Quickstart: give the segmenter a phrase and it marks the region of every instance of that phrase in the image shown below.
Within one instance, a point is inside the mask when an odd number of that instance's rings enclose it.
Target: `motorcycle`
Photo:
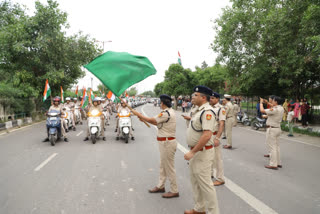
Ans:
[[[90,132],[92,143],[95,144],[97,139],[100,135],[101,129],[101,117],[102,113],[97,110],[93,110],[88,112],[88,124]]]
[[[50,142],[53,147],[58,139],[59,140],[62,136],[61,129],[61,123],[60,112],[55,110],[53,110],[47,113],[47,117],[46,124],[48,132],[48,137]]]
[[[80,113],[80,108],[81,107],[77,106],[76,105],[74,113],[75,115],[75,124],[76,124],[80,123],[82,126],[82,122],[80,122],[81,112]]]
[[[118,114],[119,120],[119,125],[120,133],[121,137],[125,139],[125,143],[128,143],[129,136],[131,125],[131,123],[130,112],[124,109]]]
[[[72,113],[70,109],[71,108],[65,107],[62,109],[66,112],[64,112],[65,116],[63,117],[64,119],[64,124],[66,128],[66,132],[68,132],[68,130],[72,128]]]
[[[250,126],[251,124],[250,120],[248,116],[245,112],[241,113],[243,112],[239,112],[237,115],[237,121],[241,123],[246,126]]]
[[[109,112],[107,107],[104,107],[103,109],[103,113],[105,120],[105,126],[109,126],[109,119],[110,117]]]
[[[266,130],[266,119],[257,117],[251,121],[251,127],[256,130],[258,130],[260,128],[265,128]]]

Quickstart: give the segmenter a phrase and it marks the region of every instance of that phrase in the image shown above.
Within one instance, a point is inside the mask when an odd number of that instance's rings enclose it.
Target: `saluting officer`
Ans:
[[[212,108],[209,103],[212,90],[205,86],[195,86],[192,98],[193,103],[199,107],[192,116],[190,123],[190,125],[187,130],[187,143],[190,148],[190,151],[184,155],[184,158],[189,161],[191,183],[192,187],[195,204],[194,208],[191,210],[186,210],[184,214],[205,214],[207,204],[208,214],[218,214],[219,210],[216,192],[211,179],[212,165],[215,154],[213,144],[213,131],[216,126],[216,119]]]
[[[224,97],[226,103],[225,107],[226,113],[226,120],[225,129],[227,141],[227,145],[224,145],[223,148],[227,149],[231,149],[232,147],[232,129],[234,122],[234,108],[231,102],[231,95],[225,94]]]
[[[267,118],[268,118],[266,122],[267,127],[266,138],[266,143],[270,152],[270,161],[269,165],[264,166],[269,169],[273,169],[277,170],[279,168],[277,167],[282,168],[282,166],[280,158],[280,153],[279,138],[281,134],[281,128],[280,123],[281,123],[284,112],[284,108],[282,107],[283,101],[283,99],[275,95],[272,99],[271,103],[273,107],[269,109],[264,109],[263,105],[264,101],[261,97],[260,100],[260,111],[263,113],[267,114]]]
[[[216,170],[216,181],[213,183],[215,187],[216,186],[222,185],[225,183],[222,156],[222,151],[221,153],[222,146],[220,142],[225,123],[226,117],[226,112],[224,107],[219,103],[220,97],[219,93],[213,92],[211,97],[210,98],[210,105],[212,106],[216,116],[216,120],[217,122],[213,133],[214,137],[214,144],[215,150],[214,148],[215,154],[213,164],[213,168],[217,169]]]
[[[135,110],[132,111],[136,115],[141,119],[158,127],[157,140],[159,145],[160,157],[160,169],[159,182],[157,186],[149,190],[150,193],[165,193],[165,184],[167,177],[170,182],[170,191],[162,195],[163,198],[168,198],[179,197],[178,187],[176,181],[176,172],[174,164],[175,155],[177,146],[176,138],[176,118],[174,110],[171,108],[171,104],[172,100],[170,96],[164,94],[160,96],[160,106],[161,110],[160,114],[154,117],[147,117],[143,115]]]

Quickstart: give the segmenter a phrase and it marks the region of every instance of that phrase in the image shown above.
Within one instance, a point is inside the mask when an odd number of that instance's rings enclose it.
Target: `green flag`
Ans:
[[[93,74],[108,88],[117,96],[120,96],[126,89],[135,84],[143,80],[149,76],[156,74],[156,70],[152,64],[147,57],[141,56],[137,56],[124,52],[115,52],[109,51],[101,55],[96,58],[88,64],[84,66],[87,69]]]

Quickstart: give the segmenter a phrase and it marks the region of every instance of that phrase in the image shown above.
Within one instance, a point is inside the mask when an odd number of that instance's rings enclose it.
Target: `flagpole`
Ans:
[[[142,120],[140,121],[144,122],[150,129],[150,126],[146,121]],[[133,110],[130,106],[126,104],[126,105],[133,113],[135,115],[133,111],[131,110]],[[123,102],[125,102],[121,99],[123,98],[118,97],[122,103]],[[137,115],[136,114],[136,116],[137,116]]]

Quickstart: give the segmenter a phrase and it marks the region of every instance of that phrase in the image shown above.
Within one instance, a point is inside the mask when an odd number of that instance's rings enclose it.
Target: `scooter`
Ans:
[[[109,112],[107,107],[104,107],[103,112],[103,113],[105,120],[105,126],[109,126],[109,119],[110,117]]]
[[[48,137],[50,142],[52,146],[55,146],[56,141],[60,139],[62,137],[61,128],[61,123],[60,112],[59,112],[55,110],[51,110],[51,111],[47,113],[48,118],[47,116],[46,124],[48,132]]]
[[[237,115],[237,121],[241,123],[246,126],[250,126],[251,124],[251,122],[248,116],[245,112],[239,112]]]
[[[119,120],[119,125],[120,133],[121,137],[125,139],[125,143],[128,143],[129,136],[131,125],[130,111],[129,113],[128,111],[124,109],[118,114]]]
[[[251,127],[256,130],[258,130],[260,128],[265,128],[266,130],[266,119],[257,117],[251,121]]]
[[[81,112],[80,113],[80,108],[81,107],[77,106],[76,105],[74,113],[75,115],[75,124],[76,124],[80,123],[82,126],[82,122],[80,122]]]
[[[100,135],[101,129],[101,117],[102,113],[97,110],[93,110],[88,112],[88,124],[90,132],[92,143],[95,144],[97,139]]]
[[[64,124],[66,128],[66,132],[68,132],[68,130],[72,128],[72,113],[70,109],[71,108],[65,107],[62,109],[66,112],[64,112],[65,116],[63,117],[64,119]]]

